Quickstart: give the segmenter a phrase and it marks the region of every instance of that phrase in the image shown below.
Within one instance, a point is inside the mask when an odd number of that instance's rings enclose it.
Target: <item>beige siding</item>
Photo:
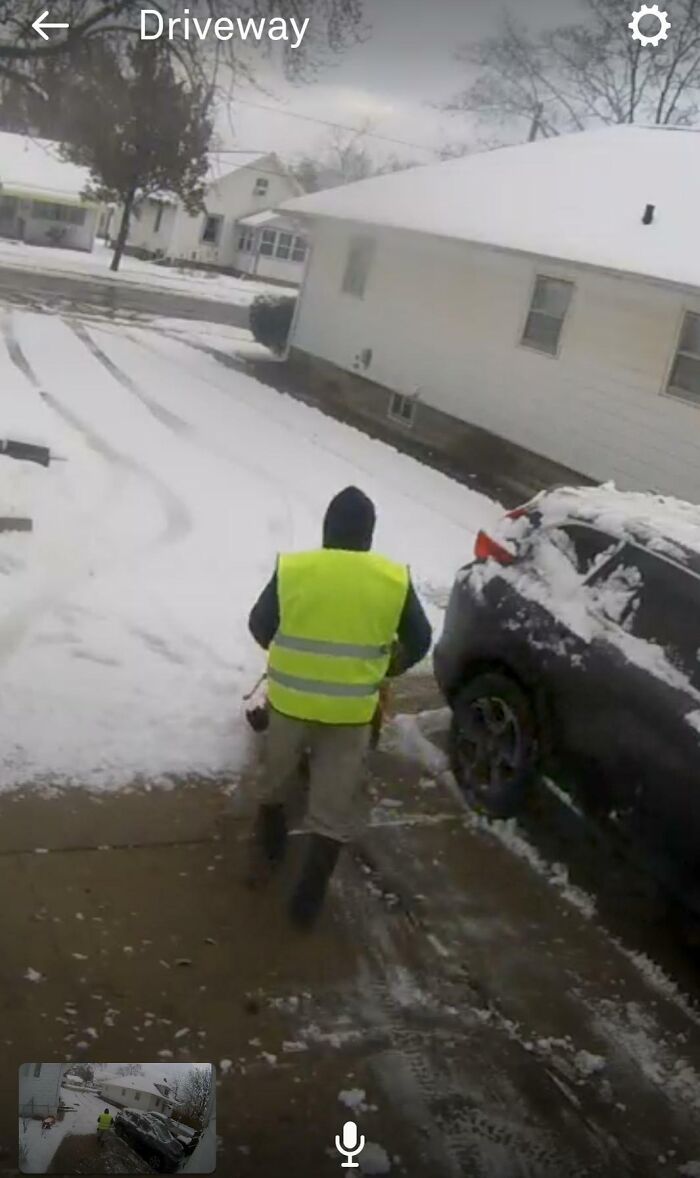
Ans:
[[[420,236],[378,231],[376,251],[363,298],[340,293],[351,227],[329,222],[316,227],[313,251],[295,330],[293,346],[403,393],[418,393],[424,402],[598,479],[615,479],[621,487],[650,487],[700,501],[700,409],[662,395],[685,309],[700,311],[700,299],[667,288],[578,268]],[[519,344],[536,274],[566,278],[576,285],[557,357],[540,354]],[[363,368],[360,357],[365,348],[373,352],[368,369]]]

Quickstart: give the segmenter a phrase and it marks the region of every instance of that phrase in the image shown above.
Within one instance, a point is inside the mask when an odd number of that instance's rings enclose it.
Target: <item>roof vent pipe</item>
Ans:
[[[643,225],[648,225],[652,224],[654,218],[655,212],[655,205],[651,204],[647,204],[645,210],[642,220]]]

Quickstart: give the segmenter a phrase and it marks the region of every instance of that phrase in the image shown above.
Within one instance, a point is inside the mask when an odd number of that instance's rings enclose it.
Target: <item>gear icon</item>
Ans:
[[[667,12],[661,10],[657,4],[650,5],[642,4],[641,9],[632,13],[632,19],[628,26],[632,33],[632,39],[641,43],[642,47],[652,46],[657,48],[661,41],[667,39],[671,26]],[[640,29],[640,22],[647,17],[654,17],[659,23],[659,30],[653,35],[644,35]]]

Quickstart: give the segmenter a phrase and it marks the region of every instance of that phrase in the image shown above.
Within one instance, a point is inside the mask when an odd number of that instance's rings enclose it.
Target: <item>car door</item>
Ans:
[[[591,751],[599,763],[600,782],[620,827],[646,854],[655,870],[669,877],[692,875],[697,866],[697,849],[700,844],[700,794],[698,788],[698,760],[700,733],[687,717],[700,710],[698,653],[700,649],[700,580],[674,561],[634,543],[627,543],[589,577],[590,609],[598,624],[587,654],[585,670],[588,681],[586,697],[588,716],[583,719],[583,732],[588,731]]]

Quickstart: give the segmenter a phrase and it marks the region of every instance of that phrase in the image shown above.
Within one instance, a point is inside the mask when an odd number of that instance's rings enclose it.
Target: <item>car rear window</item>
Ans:
[[[602,559],[605,554],[611,552],[618,542],[615,538],[596,528],[582,523],[568,523],[559,527],[555,531],[563,535],[565,548],[580,574],[586,577]]]
[[[627,628],[636,636],[662,646],[670,659],[687,675],[694,686],[700,689],[700,578],[676,564],[633,545],[625,545],[618,555],[601,569],[591,582],[600,592],[600,601],[609,617]],[[616,616],[615,602],[622,607]]]

